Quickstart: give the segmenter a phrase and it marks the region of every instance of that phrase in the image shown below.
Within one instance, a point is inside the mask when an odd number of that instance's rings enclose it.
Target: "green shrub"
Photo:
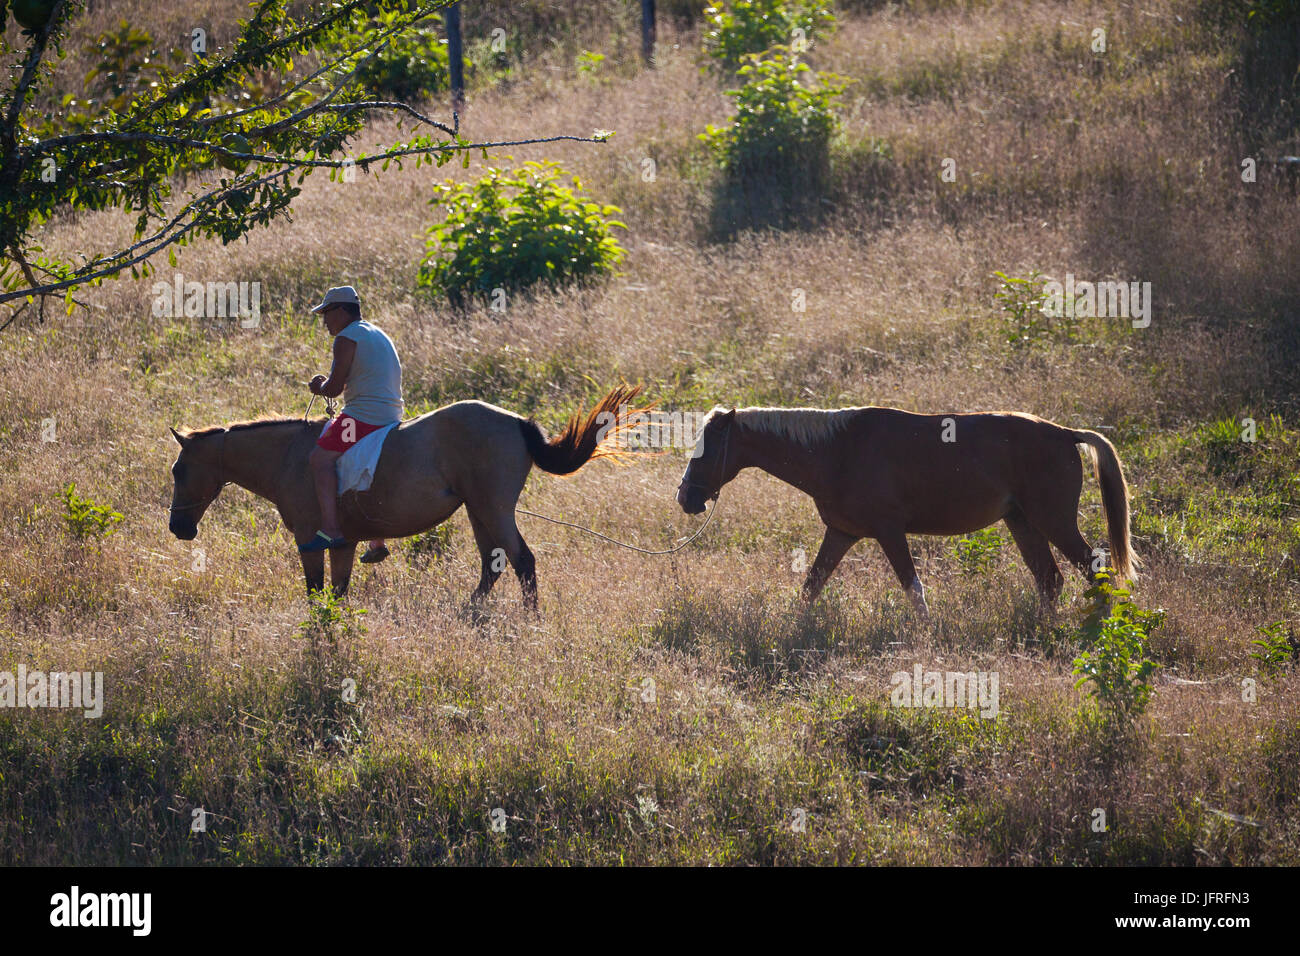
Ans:
[[[407,560],[416,567],[425,567],[431,559],[442,560],[450,549],[455,527],[449,523],[443,523],[411,537],[407,543]]]
[[[1128,590],[1112,586],[1112,569],[1103,569],[1086,595],[1090,605],[1081,630],[1086,649],[1074,661],[1073,673],[1078,676],[1077,687],[1091,682],[1090,693],[1102,706],[1114,727],[1121,727],[1144,712],[1152,692],[1150,680],[1157,664],[1145,657],[1150,633],[1162,625],[1165,617],[1163,610],[1147,611],[1132,603]]]
[[[993,566],[1001,552],[1003,544],[1003,538],[995,528],[989,527],[973,533],[958,540],[955,547],[957,556],[965,575],[978,575],[986,572]]]
[[[762,54],[778,46],[794,46],[802,33],[804,39],[811,42],[815,33],[829,32],[834,28],[835,18],[828,6],[816,0],[731,0],[724,5],[709,7],[705,12],[707,31],[704,38],[704,46],[714,68],[725,73],[733,73],[741,67],[748,55]]]
[[[744,85],[726,94],[736,98],[737,110],[729,125],[720,128],[709,125],[700,137],[711,149],[728,182],[738,186],[771,186],[791,196],[815,196],[821,193],[829,177],[830,141],[840,126],[831,103],[846,87],[839,76],[814,72],[785,47],[776,47],[763,57],[752,57],[737,73]]]
[[[584,75],[590,78],[595,78],[599,71],[603,62],[606,58],[604,54],[583,49],[576,58],[576,67],[579,74]]]
[[[147,30],[130,25],[126,20],[121,20],[117,30],[101,32],[93,43],[99,60],[85,75],[84,82],[89,98],[114,111],[123,112],[129,110],[133,99],[139,95],[149,93],[152,85],[170,75],[171,71],[160,54],[154,39]],[[176,49],[169,51],[170,60],[174,66],[182,59]]]
[[[439,17],[421,25],[395,33],[385,47],[359,67],[355,78],[366,89],[384,98],[411,101],[448,89],[450,85],[449,56]],[[345,44],[352,36],[356,39],[389,29],[400,13],[379,11],[373,18],[359,12],[349,32],[339,39]],[[470,73],[472,65],[466,58],[465,71]]]
[[[610,230],[627,226],[609,217],[622,211],[616,206],[601,204],[582,195],[580,179],[571,176],[572,187],[560,183],[568,175],[557,163],[529,161],[513,173],[493,168],[477,182],[440,184],[430,205],[443,204],[448,208],[445,221],[430,228],[424,258],[419,268],[418,286],[446,296],[459,305],[466,295],[491,296],[494,289],[521,290],[542,283],[552,288],[571,283],[582,283],[612,272],[625,253]]]
[[[351,606],[335,594],[333,588],[327,586],[310,593],[307,616],[298,624],[300,634],[313,643],[325,643],[336,645],[343,639],[355,639],[365,634],[367,629],[361,619],[367,613],[366,609]]]
[[[1238,484],[1242,471],[1249,473],[1249,459],[1254,450],[1250,443],[1244,442],[1242,427],[1235,418],[1230,417],[1199,426],[1193,435],[1202,445],[1206,469],[1214,476],[1231,480],[1234,485]]]
[[[123,520],[124,515],[106,506],[97,504],[76,494],[75,483],[70,483],[60,495],[65,505],[65,520],[71,533],[78,539],[101,538],[112,534],[117,524]]]
[[[1210,476],[1225,481],[1234,487],[1249,487],[1252,494],[1261,497],[1275,491],[1289,498],[1295,483],[1296,441],[1282,417],[1274,413],[1265,418],[1261,416],[1249,433],[1246,427],[1246,415],[1235,415],[1209,422],[1196,428],[1192,435],[1194,442],[1200,446],[1196,453]]]
[[[993,274],[999,281],[999,286],[995,294],[995,300],[1004,314],[1007,325],[1005,331],[1007,342],[1018,349],[1028,347],[1038,340],[1049,336],[1051,331],[1046,310],[1047,297],[1044,292],[1045,279],[1037,270],[1033,270],[1028,277],[1013,276],[997,270]],[[1063,316],[1063,321],[1070,321]]]
[[[1300,658],[1300,642],[1285,621],[1278,621],[1257,627],[1261,637],[1250,643],[1260,649],[1251,652],[1249,656],[1257,661],[1261,672],[1267,677],[1276,677],[1282,674]]]
[[[357,743],[364,734],[363,706],[357,703],[357,686],[364,683],[358,646],[368,630],[362,620],[367,611],[345,602],[328,585],[310,593],[308,615],[299,623],[299,632],[306,642],[288,703],[300,733],[312,742],[346,746]]]

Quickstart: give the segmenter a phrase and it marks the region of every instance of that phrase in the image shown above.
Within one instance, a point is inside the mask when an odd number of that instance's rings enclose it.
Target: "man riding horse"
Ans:
[[[329,552],[330,586],[338,597],[348,592],[356,541],[371,541],[363,561],[375,562],[388,554],[384,539],[420,534],[448,519],[463,506],[479,552],[482,576],[470,599],[477,608],[508,563],[517,575],[526,607],[536,612],[538,602],[535,557],[520,533],[514,517],[519,497],[533,465],[551,474],[570,475],[595,458],[616,458],[625,451],[623,436],[635,427],[642,409],[630,408],[642,387],[624,385],[612,388],[584,415],[576,411],[559,434],[549,438],[535,421],[483,401],[460,401],[402,422],[385,437],[382,460],[365,495],[349,494],[340,499],[335,468],[339,456],[368,433],[402,419],[401,367],[390,338],[360,316],[360,300],[352,287],[331,288],[316,309],[334,338],[332,373],[313,377],[310,386],[313,394],[346,396],[342,414],[323,428],[320,419],[270,417],[193,430],[170,430],[181,451],[171,469],[174,484],[168,527],[179,540],[194,541],[203,516],[230,483],[272,501],[296,543],[309,594],[325,587],[325,551]]]
[[[312,312],[319,314],[333,338],[333,363],[329,376],[316,374],[309,383],[311,393],[331,398],[343,393],[346,400],[342,412],[324,428],[309,458],[321,515],[321,527],[312,539],[298,548],[303,554],[348,545],[340,526],[337,504],[338,486],[336,460],[368,434],[402,419],[403,409],[400,362],[392,341],[381,329],[362,318],[359,297],[353,286],[331,287]],[[380,562],[390,554],[383,539],[374,539],[360,559],[364,563]]]

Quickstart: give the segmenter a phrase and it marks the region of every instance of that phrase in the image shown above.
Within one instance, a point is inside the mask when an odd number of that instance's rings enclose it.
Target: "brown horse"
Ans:
[[[481,578],[471,598],[476,604],[492,587],[508,559],[520,582],[525,603],[534,611],[538,600],[534,557],[514,523],[516,503],[533,464],[552,474],[571,474],[596,457],[618,458],[621,436],[637,413],[627,408],[641,387],[621,386],[610,391],[585,418],[575,414],[560,435],[548,441],[536,422],[479,400],[458,402],[402,423],[387,436],[370,490],[340,496],[340,520],[348,545],[330,550],[331,585],[340,597],[348,588],[357,540],[414,535],[444,522],[464,503],[482,560]],[[169,528],[181,540],[194,540],[199,520],[227,483],[234,483],[273,502],[299,545],[309,542],[319,526],[319,508],[307,459],[324,425],[324,420],[268,419],[180,434],[171,429],[182,450],[172,467],[174,491]],[[324,552],[300,553],[308,593],[324,587]]]
[[[1106,562],[1122,577],[1135,578],[1138,561],[1130,545],[1128,490],[1119,459],[1108,439],[1093,431],[1069,429],[1031,415],[1013,412],[927,416],[891,408],[866,407],[835,410],[762,408],[714,409],[705,420],[700,442],[678,488],[677,501],[687,514],[698,514],[742,468],[758,467],[811,495],[828,530],[802,588],[806,600],[813,601],[845,554],[861,538],[876,538],[919,613],[928,611],[906,538],[907,534],[958,535],[1005,521],[1046,603],[1057,599],[1064,581],[1049,546],[1054,544],[1086,577]],[[1086,446],[1098,475],[1110,538],[1110,559],[1102,559],[1081,535],[1076,518],[1083,478],[1077,445]]]

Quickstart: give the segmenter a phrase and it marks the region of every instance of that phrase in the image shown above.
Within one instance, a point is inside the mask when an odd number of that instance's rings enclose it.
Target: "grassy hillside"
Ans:
[[[842,3],[838,31],[814,45],[810,62],[848,78],[827,190],[803,225],[779,230],[717,213],[725,198],[699,133],[730,115],[725,83],[700,69],[697,7],[661,25],[657,68],[642,69],[630,4],[502,4],[521,47],[507,77],[471,94],[463,125],[477,139],[617,130],[611,143],[516,148],[512,160],[558,159],[628,223],[621,277],[589,289],[515,298],[504,315],[479,305],[461,313],[414,291],[436,180],[471,178],[507,158],[307,184],[293,217],[241,243],[189,246],[158,278],[262,282],[262,325],[152,317],[149,279],[81,291],[87,309],[0,333],[1,397],[0,669],[104,670],[108,696],[104,718],[0,709],[0,860],[6,863],[565,863],[1300,864],[1300,683],[1293,660],[1265,668],[1256,641],[1299,625],[1300,204],[1268,166],[1243,184],[1241,159],[1300,153],[1293,126],[1258,107],[1253,69],[1269,51],[1195,1]],[[306,379],[328,365],[329,337],[306,311],[327,286],[349,281],[401,350],[409,414],[476,397],[534,416],[550,429],[619,380],[642,381],[663,407],[892,405],[924,412],[1019,409],[1110,436],[1133,488],[1135,545],[1146,566],[1133,597],[1168,616],[1152,640],[1156,693],[1132,740],[1111,740],[1072,677],[1085,583],[1071,576],[1056,620],[1039,616],[1031,579],[1004,528],[983,568],[961,560],[956,539],[912,538],[933,621],[918,622],[874,541],[857,545],[813,610],[798,606],[797,548],[815,553],[822,527],[810,500],[770,476],[748,471],[723,490],[714,526],[675,557],[646,557],[526,516],[519,525],[537,556],[542,616],[528,618],[510,575],[499,582],[483,628],[463,612],[479,563],[464,512],[449,521],[441,554],[404,542],[384,565],[360,569],[338,618],[308,608],[292,543],[268,502],[228,487],[188,544],[166,531],[175,446],[167,430],[307,409]],[[684,451],[620,467],[598,462],[568,480],[533,473],[520,505],[656,549],[697,528],[673,501]],[[1155,307],[1149,328],[1098,318],[1017,347],[994,273],[1150,281]],[[1000,716],[890,707],[890,674],[923,668],[999,672]],[[47,248],[88,253],[130,233],[126,216],[111,212],[56,221],[41,238]],[[60,492],[68,485],[125,515],[115,534],[87,541],[69,533]],[[189,23],[166,5],[121,3],[89,14],[78,35],[89,39],[124,15],[162,37]],[[1091,542],[1104,537],[1099,493],[1087,479],[1080,526]],[[496,22],[466,3],[467,43]],[[224,23],[241,5],[208,0],[203,15]],[[576,69],[581,50],[607,55],[595,70]],[[1259,423],[1255,443],[1239,441],[1242,418]],[[197,807],[209,813],[207,832],[190,832]],[[357,681],[356,703],[339,700],[345,678]]]

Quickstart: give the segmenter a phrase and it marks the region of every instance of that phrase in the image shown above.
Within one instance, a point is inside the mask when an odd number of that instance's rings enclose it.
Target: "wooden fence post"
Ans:
[[[453,111],[463,111],[465,91],[460,6],[458,1],[445,8],[445,20],[448,43],[449,69]]]
[[[642,20],[641,24],[642,42],[642,57],[647,66],[652,65],[653,55],[656,38],[656,5],[655,0],[641,0],[641,8]]]

